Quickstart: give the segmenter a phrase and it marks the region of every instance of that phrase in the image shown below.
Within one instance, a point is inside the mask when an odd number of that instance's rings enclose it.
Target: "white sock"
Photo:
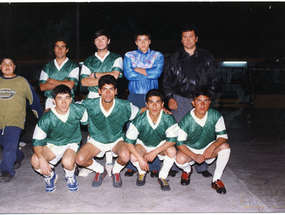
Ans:
[[[39,173],[45,177],[52,177],[54,175],[54,171],[51,171],[51,176],[46,175],[42,174],[40,169],[35,169],[35,171]]]
[[[175,161],[175,162],[177,166],[177,167],[181,168],[184,172],[190,173],[191,171],[191,167],[189,163],[179,164]]]
[[[111,151],[107,151],[105,154],[106,160],[107,165],[108,163],[112,163],[113,158],[112,153]]]
[[[163,161],[163,165],[160,171],[159,172],[159,178],[161,178],[166,179],[170,170],[173,165],[175,161],[175,157],[173,158],[171,158],[167,156],[166,155]]]
[[[135,162],[132,162],[132,163],[137,169],[139,173],[140,174],[144,174],[147,172],[141,169],[138,161]]]
[[[104,167],[93,159],[92,158],[93,163],[89,166],[85,168],[87,168],[99,173],[103,173],[104,171]]]
[[[112,169],[113,174],[118,173],[122,172],[121,171],[125,166],[124,164],[124,166],[119,164],[117,161],[117,159],[114,164],[113,171]]]
[[[65,168],[64,167],[65,175],[66,178],[73,177],[74,176],[75,168],[72,170],[68,170]]]
[[[218,153],[216,164],[216,167],[213,178],[213,182],[219,179],[221,179],[222,174],[227,164],[229,159],[231,149],[230,151],[230,149],[226,149],[221,151]]]

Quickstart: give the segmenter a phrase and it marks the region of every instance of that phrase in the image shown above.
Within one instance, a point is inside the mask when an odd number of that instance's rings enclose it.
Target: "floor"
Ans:
[[[122,173],[123,188],[114,188],[112,184],[112,178],[107,176],[100,187],[96,188],[91,186],[94,174],[91,174],[87,177],[77,177],[79,184],[79,191],[71,193],[67,190],[64,174],[61,164],[56,166],[56,171],[60,178],[55,192],[50,194],[45,192],[45,186],[43,178],[32,169],[30,162],[32,151],[31,139],[36,120],[28,111],[26,129],[24,141],[28,144],[22,149],[25,155],[21,168],[17,170],[16,175],[10,183],[0,184],[0,213],[106,213],[143,212],[154,213],[161,212],[165,213],[176,212],[269,212],[285,212],[285,184],[283,178],[285,174],[284,162],[285,158],[285,113],[284,109],[267,109],[219,108],[226,122],[229,138],[228,142],[231,147],[231,156],[227,167],[224,172],[222,179],[227,189],[227,194],[223,195],[217,193],[210,187],[211,179],[194,172],[191,177],[191,182],[189,186],[180,186],[180,179],[181,171],[174,177],[170,177],[169,183],[171,187],[171,191],[162,191],[156,178],[151,178],[148,173],[145,186],[139,187],[135,185],[136,177],[124,177],[125,168]],[[215,161],[209,168],[210,173],[215,171]],[[86,131],[82,131],[83,139],[86,140]],[[0,161],[4,150],[0,148]],[[104,164],[105,160],[103,159],[98,161]]]

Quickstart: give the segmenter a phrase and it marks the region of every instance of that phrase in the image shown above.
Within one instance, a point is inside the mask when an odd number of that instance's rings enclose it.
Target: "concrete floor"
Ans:
[[[245,109],[223,108],[219,110],[225,117],[229,138],[228,142],[231,147],[231,156],[227,167],[224,172],[222,179],[227,189],[227,195],[219,195],[210,187],[211,179],[203,177],[195,171],[191,177],[191,182],[189,186],[180,186],[180,180],[181,170],[174,178],[170,176],[171,191],[167,192],[162,191],[156,179],[147,175],[145,186],[139,187],[135,185],[136,177],[124,177],[125,168],[122,173],[123,188],[114,188],[112,184],[112,178],[107,176],[100,187],[94,189],[91,185],[94,173],[85,178],[77,177],[79,184],[79,191],[72,193],[67,190],[64,174],[61,164],[56,166],[56,171],[60,178],[55,192],[51,194],[45,193],[45,186],[43,178],[32,169],[30,162],[32,151],[31,139],[36,120],[29,113],[27,117],[26,133],[24,139],[27,144],[22,150],[25,154],[25,158],[12,181],[6,184],[0,184],[0,213],[100,213],[147,212],[151,213],[162,212],[166,213],[175,212],[285,212],[285,188],[283,178],[285,174],[284,162],[285,158],[284,129],[285,119],[285,109]],[[215,161],[209,168],[210,173],[215,171]],[[2,159],[3,150],[0,149],[0,159]],[[83,138],[86,139],[86,132],[83,130]],[[98,161],[104,163],[105,159]]]

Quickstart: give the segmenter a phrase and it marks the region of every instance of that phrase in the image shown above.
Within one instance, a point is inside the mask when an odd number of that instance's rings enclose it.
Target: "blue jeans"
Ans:
[[[13,126],[7,126],[3,129],[0,129],[0,144],[3,148],[3,158],[0,165],[0,168],[2,172],[7,172],[11,174],[13,177],[15,174],[15,170],[13,169],[14,165],[14,163],[19,161],[22,160],[23,156],[24,156],[23,152],[18,149],[19,140],[20,134],[22,130],[21,128]]]
[[[146,94],[139,94],[131,93],[130,91],[130,93],[127,100],[131,102],[132,102],[132,104],[136,106],[141,108],[142,107],[146,107],[146,105],[145,98]],[[149,164],[150,171],[157,170],[155,171],[159,171],[161,166],[161,161],[160,161],[157,156],[152,163],[149,163]],[[136,166],[135,168],[131,162],[128,162],[127,166],[127,169],[131,169],[135,171],[137,171]],[[127,128],[129,125],[128,123]]]

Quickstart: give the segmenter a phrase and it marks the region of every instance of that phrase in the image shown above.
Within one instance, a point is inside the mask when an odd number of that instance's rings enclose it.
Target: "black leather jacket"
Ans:
[[[197,47],[192,56],[183,49],[182,49],[172,54],[167,63],[164,69],[163,74],[163,87],[165,98],[169,99],[173,98],[173,94],[188,98],[193,98],[194,88],[196,77],[199,71],[202,67],[206,70],[210,69],[216,72],[216,68],[213,57],[208,51],[198,48]]]

